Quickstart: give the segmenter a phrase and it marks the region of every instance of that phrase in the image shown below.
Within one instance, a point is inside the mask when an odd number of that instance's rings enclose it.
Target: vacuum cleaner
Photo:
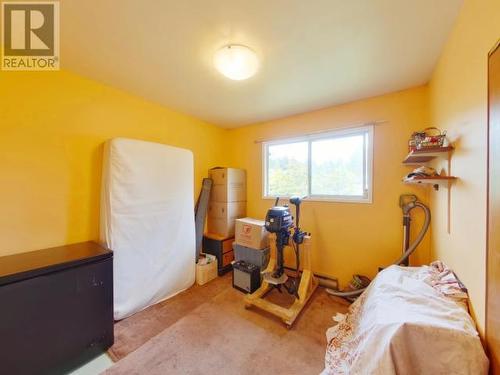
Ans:
[[[295,197],[290,198],[289,202],[295,206],[296,218],[296,223],[294,227],[293,218],[288,205],[278,206],[279,198],[276,198],[275,205],[267,211],[265,222],[265,227],[268,232],[276,234],[276,248],[277,252],[276,267],[274,271],[263,275],[264,280],[273,285],[281,292],[281,285],[285,288],[287,292],[298,298],[298,278],[300,270],[300,245],[302,244],[307,233],[301,230],[299,226],[300,220],[300,206],[304,197]],[[292,246],[294,250],[296,258],[296,278],[289,281],[284,268],[284,247],[290,243],[290,237],[292,237]]]
[[[400,195],[399,204],[403,212],[403,251],[401,256],[392,264],[408,266],[409,264],[409,257],[416,249],[423,239],[430,225],[431,215],[429,208],[417,199],[416,195],[408,194]],[[411,211],[416,208],[419,208],[423,210],[424,214],[424,223],[414,242],[410,244],[410,239]],[[363,291],[367,288],[365,287],[359,289],[347,291],[338,291],[330,289],[326,289],[327,293],[332,295],[349,299],[356,297],[363,293]]]

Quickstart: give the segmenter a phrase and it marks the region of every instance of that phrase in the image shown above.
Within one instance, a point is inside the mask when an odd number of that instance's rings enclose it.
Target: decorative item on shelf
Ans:
[[[426,178],[431,177],[438,176],[437,172],[434,168],[426,166],[420,166],[404,177],[404,181],[410,180],[416,177],[422,177]]]
[[[446,131],[442,131],[435,127],[428,127],[422,131],[414,132],[409,140],[409,151],[421,150],[429,148],[444,147],[448,147],[449,143],[446,137]]]
[[[426,163],[438,158],[446,158],[448,162],[448,173],[451,169],[451,153],[454,149],[446,137],[446,131],[442,131],[434,127],[427,128],[422,131],[413,133],[409,141],[409,152],[403,161],[403,165],[420,165],[410,173],[404,177],[402,181],[407,184],[415,184],[432,185],[435,190],[439,190],[439,186],[443,185],[449,188],[451,183],[457,179],[456,177],[437,173],[434,169],[430,167],[422,166],[422,163]]]
[[[409,149],[409,153],[418,149],[418,145],[424,138],[425,140],[425,131],[420,131],[418,132],[413,132],[411,136],[408,143]]]
[[[456,179],[456,177],[452,176],[439,175],[432,167],[422,166],[417,168],[403,178],[403,182],[409,184],[431,184],[435,190],[439,190],[439,184],[443,183],[447,183],[449,187],[449,183]]]

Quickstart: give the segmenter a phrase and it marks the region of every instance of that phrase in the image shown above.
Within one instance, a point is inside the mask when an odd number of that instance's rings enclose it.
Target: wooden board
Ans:
[[[290,308],[286,308],[273,303],[264,299],[265,295],[274,287],[265,281],[263,281],[261,287],[252,294],[247,295],[245,298],[246,307],[254,306],[266,311],[278,317],[290,328],[293,324],[305,306],[317,287],[318,283],[311,270],[311,240],[310,236],[306,236],[301,248],[302,262],[303,267],[298,290],[299,298],[296,298],[293,304]],[[265,272],[272,272],[276,265],[276,258],[277,252],[275,242],[275,234],[269,234],[270,248],[270,260]]]
[[[205,237],[219,241],[225,241],[223,240],[233,239],[234,242],[234,236],[229,237],[223,236],[219,234],[207,232],[203,234]]]
[[[487,285],[486,308],[486,341],[491,364],[491,374],[500,374],[500,49],[498,45],[489,55],[489,76],[488,80],[489,84],[488,97],[489,118],[488,135],[489,140],[488,147],[488,216]]]
[[[403,165],[404,164],[412,165],[425,163],[430,161],[438,157],[442,157],[444,153],[444,157],[449,157],[449,153],[454,149],[451,145],[446,147],[434,147],[426,148],[418,150],[411,151],[403,161]]]
[[[412,183],[416,184],[420,183],[429,184],[433,184],[455,180],[458,177],[452,176],[416,176],[404,180],[405,183]]]

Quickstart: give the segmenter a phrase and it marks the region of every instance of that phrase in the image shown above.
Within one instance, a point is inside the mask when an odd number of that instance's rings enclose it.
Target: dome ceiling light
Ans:
[[[214,65],[219,72],[228,78],[235,80],[244,80],[250,78],[258,71],[259,63],[256,53],[248,47],[243,45],[231,44],[223,47],[216,52],[214,56]]]

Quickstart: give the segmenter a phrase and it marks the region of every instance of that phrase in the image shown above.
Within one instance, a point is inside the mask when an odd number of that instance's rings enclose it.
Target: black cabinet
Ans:
[[[228,272],[233,268],[231,264],[234,259],[234,252],[232,248],[232,245],[234,241],[234,237],[232,238],[220,238],[215,235],[210,235],[214,237],[210,237],[206,235],[204,235],[202,244],[203,252],[213,255],[217,257],[218,265],[218,275],[220,276]]]
[[[107,250],[92,242],[71,245],[8,256],[0,258],[0,373],[11,374],[54,374],[67,372],[108,349],[113,343],[113,283],[112,252]]]

